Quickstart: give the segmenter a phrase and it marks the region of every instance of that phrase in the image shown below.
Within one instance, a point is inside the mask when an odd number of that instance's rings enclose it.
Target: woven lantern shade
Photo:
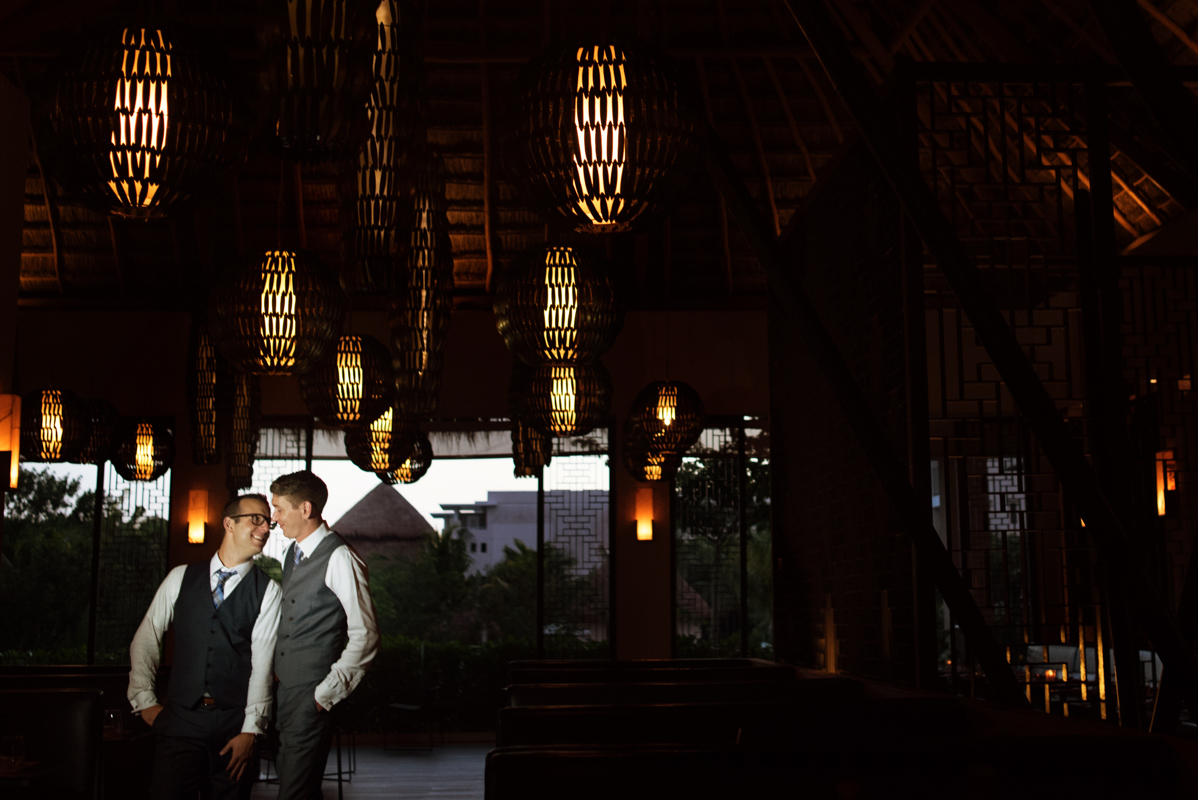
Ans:
[[[409,484],[414,483],[424,476],[431,465],[433,454],[431,443],[427,434],[417,429],[414,434],[414,438],[411,453],[397,468],[388,472],[379,472],[378,476],[384,484],[391,485],[398,483]]]
[[[190,332],[186,368],[186,385],[192,443],[192,453],[193,463],[200,466],[218,464],[221,459],[220,439],[218,433],[218,383],[224,370],[205,316],[194,313]]]
[[[542,245],[525,251],[512,260],[498,285],[494,307],[497,328],[507,347],[519,358],[529,364],[590,362],[609,349],[622,326],[623,312],[617,303],[612,284],[604,265],[574,247]]]
[[[535,477],[540,469],[550,464],[552,456],[552,437],[526,422],[517,415],[512,421],[511,438],[515,477]]]
[[[419,418],[435,411],[439,392],[443,349],[447,334],[452,306],[453,276],[453,258],[446,213],[445,186],[440,158],[423,160],[415,169],[415,189],[407,212],[411,234],[406,270],[407,280],[404,288],[389,304],[388,319],[392,340],[398,409],[406,416]]]
[[[387,408],[380,416],[369,424],[357,425],[346,430],[345,439],[346,452],[351,462],[364,471],[382,473],[397,469],[412,453],[415,424],[397,413],[394,408]]]
[[[697,392],[687,384],[676,381],[663,381],[647,385],[634,399],[630,413],[641,429],[653,450],[666,453],[683,454],[697,441],[703,429],[705,418],[704,405]]]
[[[165,26],[104,27],[67,52],[54,91],[49,120],[54,134],[49,161],[62,182],[81,193],[92,204],[121,217],[146,218],[163,215],[202,189],[220,168],[231,166],[243,140],[236,130],[231,95],[212,58],[179,30]]]
[[[394,394],[394,385],[391,356],[386,346],[369,336],[345,335],[340,337],[334,351],[311,371],[299,376],[301,395],[310,412],[326,424],[335,427],[344,427],[373,421],[388,407]]]
[[[419,143],[424,141],[424,69],[416,47],[417,22],[411,3],[383,0],[376,9],[377,43],[373,63],[373,86],[367,105],[371,132],[356,158],[343,170],[340,190],[344,205],[340,216],[343,227],[343,252],[350,277],[348,285],[353,291],[395,293],[406,285],[406,272],[402,254],[405,249],[404,209],[410,187],[408,172]]]
[[[175,454],[175,446],[173,434],[165,425],[144,419],[129,419],[124,421],[118,438],[112,463],[114,468],[120,476],[129,481],[152,482],[164,475],[172,466]]]
[[[657,450],[651,446],[635,418],[630,417],[624,424],[625,437],[622,449],[622,460],[626,469],[637,481],[653,483],[672,480],[682,462],[682,456],[678,454],[668,453]]]
[[[108,401],[96,398],[83,401],[87,404],[91,421],[90,434],[86,444],[79,454],[77,461],[84,464],[100,464],[113,459],[120,425],[120,417],[115,407]]]
[[[91,425],[91,414],[87,403],[69,391],[48,388],[26,394],[21,401],[21,422],[20,443],[21,455],[24,460],[35,462],[53,463],[77,461],[89,441]]]
[[[236,271],[218,284],[211,298],[209,316],[212,335],[220,353],[238,370],[254,374],[277,375],[302,374],[309,371],[334,348],[345,315],[346,299],[336,275],[314,256],[303,252],[276,250],[265,253],[259,264]]]
[[[223,449],[226,457],[226,488],[232,493],[252,487],[253,465],[260,439],[261,396],[259,376],[234,371],[221,385],[219,410]]]
[[[519,412],[523,419],[546,434],[562,437],[583,435],[592,430],[607,414],[610,406],[611,386],[610,376],[601,361],[597,360],[589,364],[573,365],[545,365],[532,369],[525,385],[519,388],[520,405]]]
[[[515,103],[514,124],[504,144],[509,172],[533,208],[579,232],[608,234],[642,228],[661,218],[679,204],[702,164],[702,122],[682,100],[669,58],[642,41],[601,42],[588,41],[551,48],[526,66],[520,77]]]
[[[373,85],[372,62],[378,37],[375,18],[378,0],[263,0],[260,46],[263,56],[262,85],[273,103],[269,118],[268,143],[280,156],[307,164],[350,158],[357,154],[370,131],[370,119],[365,108]]]

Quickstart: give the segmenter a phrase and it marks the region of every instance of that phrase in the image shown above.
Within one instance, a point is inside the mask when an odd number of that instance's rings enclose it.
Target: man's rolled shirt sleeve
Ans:
[[[251,636],[251,671],[247,693],[247,703],[242,733],[265,734],[269,722],[273,705],[272,683],[273,679],[273,660],[281,609],[281,592],[279,586],[271,579],[264,596]]]
[[[334,662],[328,675],[317,687],[314,693],[315,701],[328,710],[349,696],[361,680],[367,668],[377,654],[379,642],[378,628],[373,604],[370,597],[366,565],[349,546],[337,548],[330,558],[325,577],[326,586],[337,596],[346,614],[348,641],[339,658]]]
[[[158,589],[132,640],[130,647],[130,678],[127,696],[136,714],[159,703],[155,689],[156,674],[160,663],[163,636],[173,620],[175,608],[187,566],[181,565],[171,570]]]

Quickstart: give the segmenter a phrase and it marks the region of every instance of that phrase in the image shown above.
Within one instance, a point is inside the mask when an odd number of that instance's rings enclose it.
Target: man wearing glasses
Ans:
[[[282,610],[275,656],[275,670],[278,680],[278,724],[280,744],[276,765],[280,783],[279,800],[318,800],[333,733],[332,709],[350,695],[378,651],[379,636],[365,565],[356,552],[323,522],[322,513],[329,494],[323,480],[306,470],[279,477],[270,487],[275,520],[286,538],[295,540],[283,555]]]
[[[281,590],[252,560],[262,551],[273,525],[265,496],[254,494],[234,498],[225,508],[223,518],[224,537],[217,553],[211,559],[174,568],[161,584],[130,646],[131,667],[128,697],[134,709],[154,730],[156,741],[151,795],[157,799],[210,797],[216,800],[248,799],[256,770],[252,768],[256,737],[265,733],[272,707],[272,664],[281,603]],[[154,685],[164,633],[173,621],[175,632],[174,662],[165,705],[159,702]]]

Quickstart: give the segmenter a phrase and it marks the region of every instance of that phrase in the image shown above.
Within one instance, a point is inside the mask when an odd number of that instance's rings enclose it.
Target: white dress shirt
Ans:
[[[361,680],[367,667],[377,655],[379,640],[377,621],[369,590],[367,568],[360,556],[349,546],[340,546],[331,554],[325,574],[325,584],[338,598],[347,617],[348,641],[339,658],[334,662],[329,673],[317,687],[314,694],[316,702],[327,710],[348,697]],[[295,545],[304,557],[309,557],[331,532],[325,523]]]
[[[172,570],[160,586],[132,641],[130,648],[131,666],[128,698],[136,714],[158,703],[154,683],[159,664],[163,635],[173,620],[175,608],[187,565],[180,565]],[[268,585],[251,636],[251,672],[248,685],[247,702],[242,732],[264,734],[273,707],[272,685],[273,656],[279,621],[281,598],[279,586],[272,580]],[[227,579],[224,586],[224,598],[228,598],[253,566],[252,560],[231,568],[237,573]],[[215,553],[209,564],[211,590],[215,593],[220,571],[228,569]]]

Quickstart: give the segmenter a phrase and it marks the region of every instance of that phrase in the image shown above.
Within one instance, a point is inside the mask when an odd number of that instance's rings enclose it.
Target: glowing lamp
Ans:
[[[345,427],[377,419],[388,406],[394,393],[394,382],[390,353],[384,345],[369,336],[346,335],[340,337],[334,352],[311,371],[299,377],[301,395],[309,410],[324,423],[336,427]]]
[[[514,124],[505,144],[505,155],[520,189],[533,207],[581,232],[608,234],[643,228],[670,212],[683,198],[702,162],[701,121],[683,101],[669,58],[642,41],[597,42],[589,41],[553,47],[528,64],[521,75],[517,91]]]
[[[677,381],[662,381],[646,386],[634,399],[630,414],[640,426],[651,449],[659,453],[680,455],[688,450],[698,439],[702,432],[705,418],[704,406],[697,392],[687,384]]]
[[[1167,512],[1167,492],[1176,491],[1176,466],[1173,450],[1156,451],[1155,465],[1156,491],[1156,504],[1158,516],[1165,516]]]
[[[384,484],[392,485],[396,483],[411,484],[422,478],[431,465],[433,454],[431,443],[426,433],[416,430],[413,448],[410,456],[394,470],[388,473],[378,473],[380,479]]]
[[[190,490],[189,495],[188,520],[188,544],[204,544],[207,523],[208,503],[208,491],[204,489]]]
[[[412,454],[414,425],[392,408],[386,408],[379,417],[368,424],[354,426],[347,429],[345,437],[346,453],[350,460],[363,471],[379,473],[388,472],[397,468]]]
[[[638,487],[636,497],[636,537],[638,541],[652,541],[654,523],[653,516],[653,491],[651,487]]]
[[[182,30],[163,27],[132,25],[102,28],[65,56],[54,91],[50,120],[56,140],[55,172],[93,204],[123,217],[146,218],[161,216],[202,189],[222,167],[231,165],[241,143],[235,128],[232,98],[210,55],[192,42]]]
[[[69,391],[49,388],[24,395],[20,405],[21,429],[20,443],[23,457],[29,461],[50,463],[69,462],[77,460],[89,441],[91,425],[91,416],[87,403]]]
[[[126,422],[124,429],[118,436],[112,463],[114,468],[126,481],[152,482],[164,475],[172,466],[175,453],[173,434],[165,425],[144,419],[133,419]]]
[[[624,442],[622,448],[622,460],[627,471],[639,482],[655,483],[672,480],[682,462],[682,455],[660,451],[650,444],[635,417],[629,417],[624,424]]]
[[[555,364],[543,365],[531,370],[525,384],[517,390],[521,403],[520,414],[531,424],[545,433],[560,437],[580,436],[589,432],[607,415],[610,406],[611,384],[610,377],[600,360],[587,364]]]
[[[274,250],[265,253],[258,265],[238,270],[218,285],[212,296],[209,316],[212,336],[220,353],[240,371],[255,374],[278,375],[298,375],[309,371],[334,349],[344,319],[346,299],[336,275],[314,256],[301,252]]]
[[[623,319],[606,267],[597,260],[572,247],[543,245],[528,250],[513,258],[497,287],[494,309],[497,329],[509,349],[525,363],[533,365],[549,363],[588,363],[610,348],[622,325]]]
[[[10,454],[9,488],[16,489],[18,484],[19,470],[21,419],[21,397],[17,395],[0,395],[0,452],[7,450]]]

